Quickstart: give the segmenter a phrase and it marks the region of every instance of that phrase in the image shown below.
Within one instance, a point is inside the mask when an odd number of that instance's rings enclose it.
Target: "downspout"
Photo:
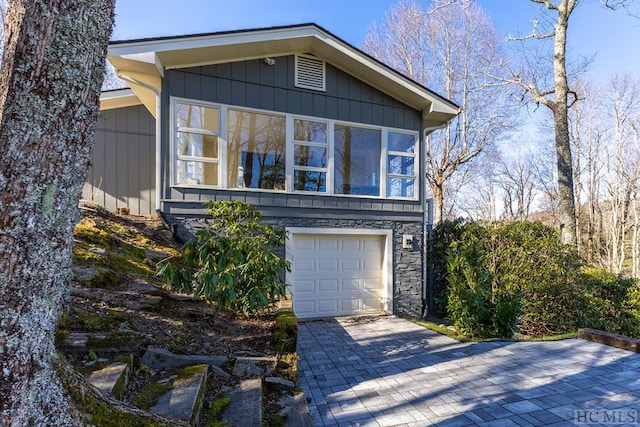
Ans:
[[[118,77],[126,81],[143,87],[154,92],[156,99],[156,113],[155,117],[156,121],[155,138],[155,185],[156,189],[155,194],[155,204],[156,212],[160,212],[161,198],[161,168],[162,164],[161,157],[161,92],[151,85],[133,78],[125,74],[115,71]]]
[[[428,313],[433,311],[434,306],[433,297],[433,279],[432,250],[433,246],[432,237],[432,230],[433,206],[432,199],[427,199],[426,194],[426,171],[425,171],[424,188],[423,195],[424,199],[423,212],[423,223],[422,254],[423,258],[422,269],[422,309],[421,318],[426,319]],[[447,122],[440,125],[423,129],[423,156],[422,160],[423,166],[426,170],[427,165],[426,148],[426,139],[429,134],[436,130],[446,128]]]

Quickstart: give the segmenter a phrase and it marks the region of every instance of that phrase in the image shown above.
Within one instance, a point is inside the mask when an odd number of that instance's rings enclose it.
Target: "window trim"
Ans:
[[[170,114],[170,163],[169,167],[170,183],[171,187],[194,188],[205,188],[220,189],[222,173],[221,169],[224,162],[221,161],[223,153],[221,151],[222,146],[220,129],[223,127],[219,116],[218,121],[219,130],[217,132],[202,128],[182,127],[178,126],[176,104],[187,104],[194,106],[209,108],[217,108],[219,115],[221,109],[219,105],[191,99],[175,97],[171,97],[169,110]],[[218,164],[218,175],[217,179],[218,185],[204,184],[178,184],[178,169],[176,166],[178,161],[190,161],[202,163]],[[188,134],[194,134],[212,136],[217,136],[218,146],[218,158],[199,156],[182,155],[177,153],[177,138],[179,133]]]
[[[358,198],[378,200],[390,199],[394,200],[415,201],[420,200],[420,132],[406,129],[388,127],[356,122],[303,115],[198,100],[171,96],[169,112],[170,116],[169,151],[170,155],[169,174],[171,187],[180,188],[191,188],[281,194],[294,194],[315,195],[325,197],[335,197]],[[229,187],[227,181],[228,174],[227,149],[227,108],[285,117],[285,190]],[[380,196],[334,193],[334,130],[336,124],[378,130],[381,134],[380,167]],[[182,103],[200,106],[218,108],[219,116],[219,133],[198,129],[194,133],[205,133],[218,136],[218,159],[189,157],[188,160],[218,163],[218,186],[199,184],[177,184],[176,160],[186,160],[176,153],[176,140],[178,131],[175,104]],[[320,147],[326,147],[321,143],[294,140],[294,119],[327,123],[327,168],[294,165],[294,150],[296,144]],[[294,170],[304,170],[326,173],[326,192],[298,190],[294,188]],[[414,158],[414,175],[387,174],[388,155],[399,155]],[[413,179],[416,190],[413,197],[393,196],[387,195],[387,182],[389,178]],[[388,151],[388,136],[390,132],[413,135],[415,139],[414,153]]]

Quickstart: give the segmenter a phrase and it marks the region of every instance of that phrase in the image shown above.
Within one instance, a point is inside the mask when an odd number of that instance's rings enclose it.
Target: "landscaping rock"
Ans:
[[[152,261],[159,261],[169,257],[170,256],[172,256],[168,253],[160,250],[145,248],[145,257]]]
[[[127,384],[129,372],[129,365],[125,363],[119,362],[118,363],[114,363],[104,368],[94,372],[88,377],[87,381],[92,385],[105,394],[112,395],[118,399],[122,399]]]
[[[276,358],[270,357],[238,357],[236,360],[233,371],[233,375],[236,376],[248,378],[254,378],[260,376],[269,376],[274,372],[277,362]]]
[[[149,283],[143,282],[133,282],[128,285],[128,289],[129,291],[145,295],[160,296],[164,294],[163,290]]]
[[[282,397],[277,403],[284,408],[279,413],[280,416],[284,416],[288,417],[283,427],[309,427],[313,425],[312,420],[304,393],[300,393],[293,396],[287,395]]]
[[[82,333],[72,332],[64,339],[63,344],[68,350],[75,351],[85,351],[89,349],[102,353],[132,353],[138,351],[144,340],[138,336],[134,336],[126,333]]]
[[[223,422],[234,427],[253,427],[262,425],[262,381],[259,379],[242,380],[239,385],[233,388],[228,394],[230,403],[223,413]]]
[[[224,356],[210,355],[178,355],[173,353],[166,349],[160,348],[149,348],[142,357],[141,362],[145,365],[153,369],[159,369],[176,368],[200,364],[206,364],[221,367],[228,361],[228,358]]]
[[[189,368],[189,375],[184,377],[179,377],[174,380],[172,385],[173,389],[158,399],[158,403],[150,408],[149,412],[153,414],[159,415],[174,419],[186,421],[191,425],[198,425],[200,413],[203,401],[202,396],[206,389],[207,364]]]
[[[73,280],[80,282],[91,282],[100,275],[100,271],[96,268],[92,267],[82,267],[76,266],[72,268],[72,272]]]
[[[291,388],[295,388],[295,383],[291,381],[276,377],[266,377],[265,380],[266,383],[275,384]]]

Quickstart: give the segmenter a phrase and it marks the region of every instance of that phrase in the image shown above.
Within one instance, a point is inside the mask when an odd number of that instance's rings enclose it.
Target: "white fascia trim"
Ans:
[[[102,92],[100,96],[100,110],[107,110],[132,106],[141,105],[142,101],[137,96],[131,89],[124,89]]]
[[[109,46],[108,53],[110,55],[152,63],[151,55],[156,53],[180,50],[185,50],[252,43],[266,42],[277,40],[303,38],[318,34],[314,27],[299,27],[297,28],[267,29],[259,31],[240,32],[231,34],[227,33],[162,40],[153,40],[119,44]]]
[[[382,304],[383,310],[386,314],[393,314],[393,230],[389,229],[362,229],[340,228],[296,227],[286,227],[287,238],[285,246],[285,258],[293,265],[292,255],[294,251],[293,242],[293,236],[297,234],[343,235],[359,235],[380,236],[384,237],[385,241],[383,251],[382,271],[383,283],[383,288],[382,292],[383,298]],[[289,284],[293,277],[293,272],[286,272],[285,283]]]

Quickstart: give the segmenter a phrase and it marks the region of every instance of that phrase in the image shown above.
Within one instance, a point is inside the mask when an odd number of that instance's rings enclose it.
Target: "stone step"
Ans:
[[[263,396],[262,389],[262,381],[260,378],[243,380],[227,394],[231,402],[223,414],[223,422],[234,427],[253,427],[262,425],[262,400]]]
[[[129,363],[119,362],[111,364],[104,368],[91,373],[87,379],[88,382],[106,395],[111,395],[117,399],[121,400],[124,397],[128,383],[131,369]]]
[[[188,422],[191,426],[198,425],[203,402],[203,396],[206,392],[206,383],[208,371],[208,365],[202,364],[184,368],[178,371],[178,378],[175,378],[172,383],[172,390],[160,397],[156,405],[150,408],[149,412],[153,414],[160,415],[169,418]]]
[[[145,365],[153,369],[161,369],[178,368],[187,366],[191,366],[199,364],[206,364],[210,366],[222,367],[228,360],[228,358],[224,356],[210,355],[181,355],[175,354],[166,349],[149,347],[141,359],[141,362]]]

